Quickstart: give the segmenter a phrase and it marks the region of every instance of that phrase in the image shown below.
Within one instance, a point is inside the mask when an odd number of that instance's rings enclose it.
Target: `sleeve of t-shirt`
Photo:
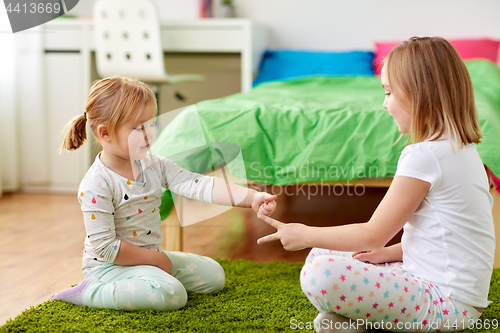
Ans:
[[[107,262],[113,263],[117,255],[122,240],[117,239],[115,231],[114,210],[113,200],[111,190],[104,178],[97,176],[89,179],[84,179],[80,185],[78,195],[78,199],[80,203],[83,214],[86,232],[94,253]]]
[[[186,170],[182,168],[177,164],[168,159],[158,156],[159,161],[162,174],[162,186],[174,192],[174,193],[186,196],[187,198],[205,202],[212,203],[212,191],[213,189],[214,177],[204,175]]]
[[[439,184],[441,180],[441,169],[437,158],[431,148],[421,144],[413,144],[404,148],[403,152],[401,154],[399,159],[395,176],[404,176],[418,179],[427,182],[431,184],[429,191]]]

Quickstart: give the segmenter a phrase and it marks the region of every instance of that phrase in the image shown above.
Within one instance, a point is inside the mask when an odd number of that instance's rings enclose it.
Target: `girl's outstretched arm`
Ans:
[[[275,210],[276,206],[275,201],[277,197],[264,192],[258,192],[254,190],[231,183],[219,178],[206,176],[185,170],[178,165],[165,158],[155,155],[162,170],[164,184],[162,185],[176,193],[183,195],[189,198],[220,205],[252,208],[256,213],[258,212],[264,215],[269,215]]]
[[[220,205],[233,206],[251,208],[257,213],[267,216],[271,214],[276,208],[276,201],[277,196],[264,192],[258,192],[249,188],[240,186],[230,182],[226,183],[225,180],[218,178],[214,178],[214,181],[212,193],[212,203]]]
[[[300,250],[306,248],[315,247],[341,251],[369,251],[382,248],[393,237],[397,234],[418,208],[430,188],[431,184],[427,182],[413,178],[401,176],[396,176],[383,199],[368,222],[331,227],[312,227],[297,223],[286,224],[259,214],[259,218],[276,228],[277,232],[259,239],[258,244],[279,239],[286,250]]]

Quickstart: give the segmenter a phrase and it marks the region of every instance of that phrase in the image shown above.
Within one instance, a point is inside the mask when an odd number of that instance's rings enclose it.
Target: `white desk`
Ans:
[[[242,91],[248,91],[252,88],[253,72],[257,70],[266,44],[266,36],[263,27],[247,19],[233,18],[235,19],[203,19],[191,21],[174,21],[161,23],[162,44],[166,52],[203,52],[226,53],[241,53],[241,83]],[[57,19],[42,25],[42,31],[54,33],[44,33],[43,47],[46,51],[79,51],[84,54],[94,50],[94,34],[92,20],[84,19]]]
[[[35,88],[37,97],[19,104],[20,120],[24,126],[20,145],[21,157],[21,188],[28,191],[44,191],[76,193],[80,182],[91,164],[91,147],[88,141],[79,149],[73,152],[58,155],[61,131],[66,123],[72,118],[83,113],[91,81],[92,60],[91,53],[94,49],[94,35],[92,19],[64,19],[60,18],[40,26],[39,41],[43,55],[39,65],[44,68],[36,85],[33,81],[33,68],[26,70],[20,81],[22,98],[33,95]],[[246,92],[252,88],[253,72],[257,70],[266,42],[264,28],[247,19],[203,19],[191,21],[163,22],[161,26],[162,44],[166,52],[241,53],[241,89]]]

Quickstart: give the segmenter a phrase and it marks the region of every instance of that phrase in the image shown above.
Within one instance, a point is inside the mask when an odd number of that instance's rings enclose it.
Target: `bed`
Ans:
[[[172,159],[183,167],[192,171],[204,173],[216,171],[223,176],[241,184],[268,184],[282,186],[293,184],[308,184],[388,187],[395,172],[399,155],[404,147],[405,137],[397,144],[392,145],[400,135],[393,119],[383,107],[384,93],[379,77],[370,73],[364,73],[364,67],[347,73],[330,73],[318,75],[298,75],[282,78],[256,81],[256,85],[251,91],[201,102],[180,112],[159,135],[152,149],[155,153]],[[485,137],[477,147],[484,164],[493,175],[500,176],[500,69],[490,60],[477,59],[465,61],[472,79],[480,121]],[[169,191],[164,191],[160,210],[164,223],[167,250],[181,250],[182,229],[175,214],[170,214],[173,204],[173,197]],[[500,230],[500,197],[492,185],[491,192],[495,199],[494,215],[496,230]],[[500,267],[500,260],[496,259],[494,267]]]

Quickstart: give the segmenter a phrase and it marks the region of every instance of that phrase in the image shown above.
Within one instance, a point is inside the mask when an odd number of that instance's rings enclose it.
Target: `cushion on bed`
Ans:
[[[374,76],[372,64],[374,56],[372,52],[359,51],[343,52],[319,52],[286,50],[267,50],[264,54],[261,62],[258,75],[252,84],[255,86],[263,82],[281,80],[316,75],[339,75],[356,76],[360,75],[369,76]]]
[[[500,40],[484,39],[458,39],[449,41],[455,48],[464,60],[473,59],[487,59],[497,64],[500,44]],[[380,75],[381,71],[381,63],[384,58],[393,48],[402,42],[375,42],[375,54],[373,62],[373,68],[376,75]]]

